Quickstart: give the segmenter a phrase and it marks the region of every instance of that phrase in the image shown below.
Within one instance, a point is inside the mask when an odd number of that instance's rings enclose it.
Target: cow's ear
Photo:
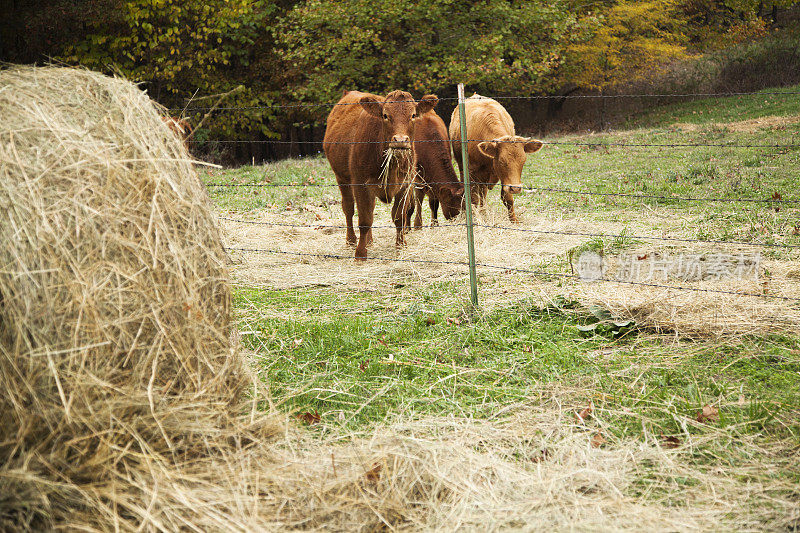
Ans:
[[[359,103],[366,112],[376,117],[381,118],[382,116],[383,101],[379,100],[379,99],[372,95],[364,95],[359,101]]]
[[[435,108],[439,100],[437,96],[433,94],[429,94],[422,97],[417,106],[417,114],[420,116]]]
[[[527,153],[532,153],[536,152],[542,148],[543,142],[539,140],[531,139],[523,139],[524,143],[524,151]]]
[[[491,159],[495,159],[498,155],[498,141],[485,141],[478,144],[478,151],[486,157]]]

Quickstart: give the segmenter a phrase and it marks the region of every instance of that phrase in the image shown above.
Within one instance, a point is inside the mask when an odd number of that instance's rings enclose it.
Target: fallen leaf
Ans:
[[[710,405],[704,405],[702,412],[698,413],[696,420],[699,422],[703,423],[707,421],[715,422],[719,420],[719,413],[718,409]]]
[[[772,199],[777,202],[781,202],[782,200],[782,196],[780,193],[776,192],[772,195]],[[780,211],[780,207],[781,206],[778,205],[774,206],[775,213]]]
[[[366,371],[366,370],[368,367],[370,360],[368,359],[366,359],[359,364],[359,369],[362,371]]]
[[[296,415],[297,419],[309,425],[313,425],[321,421],[321,415],[316,411],[311,412],[306,412]]]
[[[371,469],[365,472],[364,476],[367,482],[372,483],[377,483],[380,478],[380,473],[382,469],[382,465],[376,462]]]
[[[637,254],[637,260],[644,260],[648,258],[649,256],[649,254],[646,254],[642,256],[638,256]]]
[[[591,442],[591,446],[595,448],[599,448],[600,447],[608,441],[603,437],[602,433],[598,432],[592,438],[590,442]]]
[[[530,353],[532,353],[532,347],[529,345],[523,345],[522,348],[523,352]]]
[[[425,323],[430,326],[436,324],[436,322],[435,318],[431,317],[427,317]]]
[[[303,340],[304,339],[298,338],[293,340],[293,344],[295,348],[300,346],[302,344]]]
[[[667,436],[663,438],[662,447],[669,449],[673,449],[678,448],[681,444],[681,440],[674,436]]]
[[[446,317],[446,322],[450,324],[456,325],[460,325],[461,322],[459,318],[455,317],[457,318],[448,317],[447,319]]]
[[[590,404],[590,405],[579,412],[575,413],[577,419],[579,423],[583,423],[590,417],[594,407]]]
[[[322,220],[322,218],[318,213],[316,214],[315,215],[315,219],[318,220]]]

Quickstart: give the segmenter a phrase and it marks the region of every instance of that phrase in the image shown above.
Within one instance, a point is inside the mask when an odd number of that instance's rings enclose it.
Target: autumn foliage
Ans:
[[[344,2],[329,0],[154,0],[48,1],[17,0],[0,33],[0,60],[16,62],[45,62],[51,58],[140,81],[151,96],[178,114],[188,105],[196,109],[185,112],[196,126],[215,101],[208,96],[228,93],[223,107],[238,107],[237,112],[215,112],[195,134],[195,141],[263,140],[278,136],[296,136],[304,130],[322,124],[327,108],[321,104],[337,100],[344,89],[362,89],[380,93],[399,88],[418,94],[452,95],[455,83],[463,82],[476,91],[494,95],[561,94],[577,90],[604,91],[653,75],[660,67],[702,52],[763,37],[789,13],[798,0],[759,2],[752,0],[547,0],[535,3],[512,0],[463,1],[359,0]],[[276,109],[274,104],[312,104]]]

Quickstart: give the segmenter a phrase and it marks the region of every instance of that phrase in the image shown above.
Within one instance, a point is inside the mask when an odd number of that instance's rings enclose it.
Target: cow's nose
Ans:
[[[398,147],[410,147],[410,137],[407,135],[398,135],[393,136],[391,140],[391,144]]]
[[[512,194],[520,193],[522,190],[522,186],[518,186],[514,185],[516,186],[509,186],[508,189]]]

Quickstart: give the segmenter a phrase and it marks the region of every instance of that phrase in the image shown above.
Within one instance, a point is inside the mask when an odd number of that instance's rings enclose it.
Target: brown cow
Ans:
[[[395,90],[384,97],[357,91],[350,91],[345,93],[328,116],[323,148],[336,176],[342,196],[342,207],[347,223],[347,244],[356,244],[356,239],[353,227],[354,203],[358,208],[360,233],[355,253],[356,260],[366,259],[366,247],[372,240],[372,227],[376,197],[386,204],[394,200],[391,214],[397,229],[396,245],[405,245],[404,235],[412,192],[409,188],[413,180],[416,158],[413,146],[417,117],[433,109],[439,99],[434,95],[426,95],[417,104],[409,93]]]
[[[458,179],[452,163],[452,158],[447,129],[442,119],[435,111],[431,110],[420,117],[417,122],[414,146],[417,157],[417,170],[419,179],[415,185],[415,206],[417,210],[414,227],[418,229],[422,227],[422,200],[428,194],[432,220],[431,225],[438,225],[437,214],[440,202],[445,219],[449,220],[458,215],[463,207],[464,186]]]
[[[468,155],[470,178],[475,185],[471,187],[472,204],[481,206],[485,204],[488,193],[499,181],[502,185],[501,190],[501,198],[509,213],[510,221],[518,222],[513,205],[513,194],[522,191],[521,173],[526,159],[526,154],[538,151],[543,146],[541,141],[515,136],[513,119],[498,101],[475,94],[465,101],[467,138],[476,140],[468,142]],[[449,131],[455,157],[463,179],[460,118],[457,106],[452,114]]]
[[[192,127],[188,120],[178,117],[173,117],[162,117],[162,120],[183,144],[189,152],[187,138],[192,132]]]

